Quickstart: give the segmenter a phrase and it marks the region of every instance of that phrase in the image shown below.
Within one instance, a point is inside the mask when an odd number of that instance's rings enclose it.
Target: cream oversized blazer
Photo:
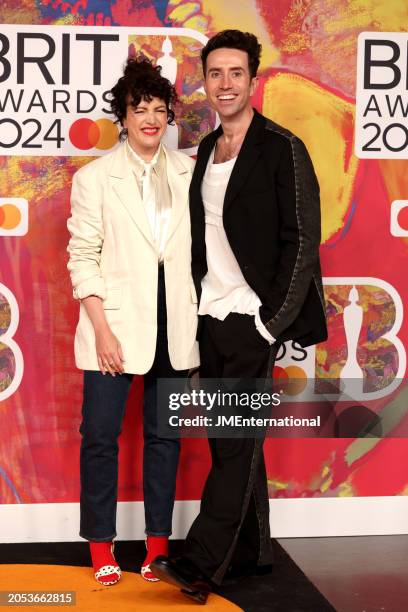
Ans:
[[[107,322],[121,344],[125,359],[124,368],[126,373],[145,374],[153,364],[156,347],[157,325],[158,258],[149,223],[126,151],[126,144],[122,144],[114,151],[91,162],[74,174],[71,195],[71,215],[67,224],[71,235],[68,250],[70,256],[68,266],[72,280],[74,297],[80,300],[93,294],[102,298]],[[191,238],[188,193],[194,161],[186,155],[164,147],[167,175],[172,197],[171,216],[164,255],[167,313],[168,348],[171,364],[175,370],[193,368],[199,364],[198,346],[196,341],[197,319],[197,298],[191,274]],[[75,359],[78,369],[99,370],[96,353],[94,329],[82,302],[75,338]]]

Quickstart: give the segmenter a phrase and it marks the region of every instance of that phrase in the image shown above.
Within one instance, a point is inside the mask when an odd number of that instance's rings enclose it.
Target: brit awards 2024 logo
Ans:
[[[207,38],[199,32],[185,28],[139,27],[132,28],[112,27],[38,26],[2,24],[0,32],[0,155],[54,155],[63,156],[82,155],[99,156],[111,150],[118,144],[118,129],[110,112],[109,91],[121,75],[127,56],[141,52],[162,68],[162,74],[177,86],[183,110],[178,126],[169,126],[164,142],[172,148],[182,150],[188,154],[195,154],[201,135],[214,127],[215,118],[205,101],[199,58],[200,51]]]
[[[398,293],[392,285],[381,279],[369,277],[334,277],[323,279],[326,300],[329,338],[326,342],[304,349],[295,343],[286,343],[278,352],[273,378],[283,381],[290,379],[289,391],[285,388],[290,401],[309,402],[319,402],[331,399],[365,401],[379,399],[392,393],[401,384],[406,368],[406,354],[404,346],[398,335],[403,320],[403,303]]]
[[[362,32],[358,39],[355,144],[355,153],[360,158],[385,159],[408,159],[408,129],[407,125],[408,109],[408,34],[401,32]]]

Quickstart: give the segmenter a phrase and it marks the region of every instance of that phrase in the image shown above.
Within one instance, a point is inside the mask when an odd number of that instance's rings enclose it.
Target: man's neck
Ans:
[[[220,118],[223,132],[223,138],[226,143],[236,142],[243,139],[252,121],[254,114],[253,108],[250,106],[244,109],[238,116],[222,118]]]

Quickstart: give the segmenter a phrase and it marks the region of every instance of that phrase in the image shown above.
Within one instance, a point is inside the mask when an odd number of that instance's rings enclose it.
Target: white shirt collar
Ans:
[[[140,157],[134,150],[131,146],[128,139],[126,141],[126,146],[128,155],[135,168],[137,174],[139,178],[143,175],[147,167],[149,167],[157,172],[159,171],[161,165],[160,161],[163,148],[161,142],[158,148],[151,161],[147,162]]]

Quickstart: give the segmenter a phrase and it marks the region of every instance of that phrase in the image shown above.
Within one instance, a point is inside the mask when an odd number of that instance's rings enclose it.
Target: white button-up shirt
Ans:
[[[156,247],[159,261],[162,262],[171,216],[171,193],[167,177],[166,170],[165,155],[163,149],[160,144],[151,162],[147,162],[138,155],[127,141],[127,152],[129,160],[133,168],[137,184],[149,222],[152,234],[153,241]]]

